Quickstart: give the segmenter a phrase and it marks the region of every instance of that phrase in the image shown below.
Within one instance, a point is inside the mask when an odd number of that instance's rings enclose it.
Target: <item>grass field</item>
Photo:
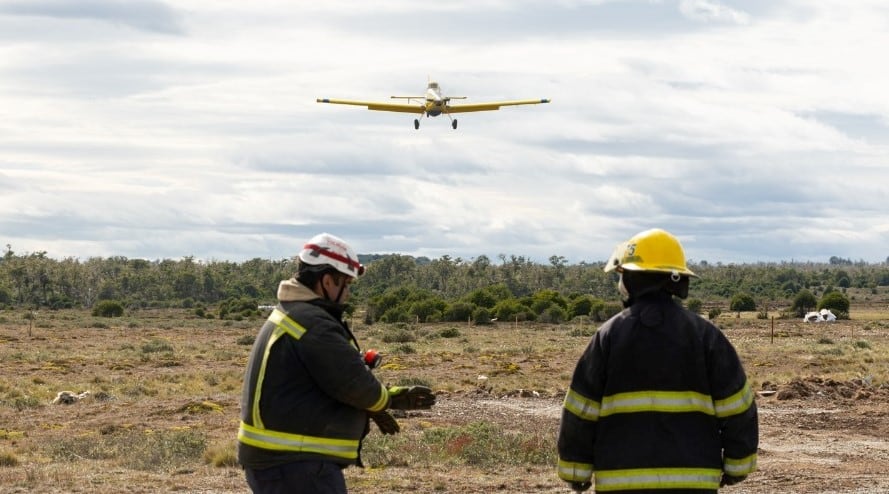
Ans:
[[[29,321],[23,312],[0,311],[0,492],[246,492],[246,485],[233,457],[242,374],[259,320],[237,322],[201,319],[177,310],[138,311],[113,319],[91,317],[86,311],[42,311]],[[367,468],[346,470],[353,492],[568,492],[554,474],[555,444],[561,401],[577,359],[597,325],[580,321],[558,325],[512,324],[356,325],[354,330],[363,348],[377,348],[385,355],[378,377],[388,384],[429,384],[440,396],[433,410],[408,412],[398,417],[404,431],[393,438],[371,431],[362,452]],[[760,396],[762,436],[760,471],[732,492],[878,492],[889,480],[889,315],[876,308],[852,313],[852,320],[808,325],[802,321],[759,319],[749,314],[722,314],[716,321],[736,347]],[[62,390],[91,393],[72,405],[53,405],[52,400]]]

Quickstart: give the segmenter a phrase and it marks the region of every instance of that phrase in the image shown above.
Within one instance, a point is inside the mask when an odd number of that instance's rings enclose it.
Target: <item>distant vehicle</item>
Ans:
[[[451,114],[457,113],[499,110],[500,106],[510,106],[549,103],[551,99],[535,99],[498,101],[457,105],[450,105],[450,99],[466,99],[466,96],[443,96],[438,83],[434,81],[429,81],[425,96],[391,96],[392,99],[405,99],[408,103],[393,103],[321,98],[317,99],[316,102],[323,103],[365,106],[370,110],[409,113],[424,115],[428,117],[435,117],[444,114],[449,117],[453,129],[457,129],[457,119],[451,118]],[[419,128],[420,122],[418,117],[414,121],[415,130]]]

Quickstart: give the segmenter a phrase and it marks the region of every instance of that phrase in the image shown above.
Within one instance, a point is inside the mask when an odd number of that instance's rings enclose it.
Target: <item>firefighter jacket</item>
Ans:
[[[342,318],[342,307],[319,297],[308,288],[291,279],[282,281],[278,290],[279,303],[257,335],[246,369],[241,402],[241,420],[238,436],[238,455],[241,465],[248,468],[260,469],[303,460],[331,461],[343,465],[359,463],[360,442],[367,430],[368,412],[386,409],[389,402],[388,391],[373,375],[362,360],[356,340]]]
[[[720,330],[708,321],[676,304],[668,293],[662,291],[644,296],[605,323],[594,336],[577,363],[564,403],[558,441],[558,476],[568,482],[588,482],[595,474],[595,492],[717,492],[723,473],[742,478],[756,469],[758,437],[758,417],[752,391],[736,351]]]

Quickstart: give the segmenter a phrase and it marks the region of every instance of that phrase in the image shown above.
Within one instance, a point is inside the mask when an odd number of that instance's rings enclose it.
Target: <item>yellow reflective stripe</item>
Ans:
[[[716,414],[718,417],[722,418],[742,413],[750,407],[754,400],[754,396],[748,380],[738,392],[724,399],[719,400],[715,400]]]
[[[254,390],[254,394],[252,402],[252,422],[258,427],[264,427],[260,412],[260,402],[262,390],[267,364],[271,349],[275,342],[285,333],[280,327],[276,327],[266,343],[264,350],[262,359],[257,377],[257,381]]]
[[[276,326],[266,344],[259,370],[252,403],[252,421],[257,427],[261,428],[264,426],[261,418],[260,409],[260,402],[262,386],[264,381],[268,359],[273,345],[283,334],[288,334],[298,340],[305,334],[306,330],[283,312],[276,308],[272,312],[267,319]]]
[[[645,469],[630,469],[597,471],[595,476],[596,492],[651,489],[705,489],[714,490],[718,489],[722,473],[719,469],[697,468],[649,468]]]
[[[359,440],[335,439],[272,431],[253,427],[241,421],[238,436],[238,441],[256,447],[269,450],[320,454],[348,459],[356,459],[358,455]]]
[[[368,410],[372,412],[376,412],[384,409],[388,403],[389,399],[389,393],[386,387],[381,382],[381,392],[379,400],[375,404],[371,406]]]
[[[595,421],[598,419],[600,412],[600,406],[599,402],[588,398],[569,388],[564,400],[564,408],[575,415],[584,420]]]
[[[268,320],[276,324],[277,327],[282,329],[298,340],[305,334],[306,329],[293,320],[282,311],[278,309],[274,309],[270,315]]]
[[[724,458],[724,464],[723,469],[728,475],[737,476],[745,476],[755,471],[757,466],[757,454],[755,453],[742,459]]]
[[[714,416],[714,405],[710,396],[700,393],[689,391],[639,391],[635,392],[620,393],[603,398],[600,415],[604,417],[612,414],[642,412],[699,412]]]
[[[571,462],[559,459],[558,464],[558,475],[560,479],[570,482],[585,482],[591,479],[593,472],[593,464],[575,462]]]

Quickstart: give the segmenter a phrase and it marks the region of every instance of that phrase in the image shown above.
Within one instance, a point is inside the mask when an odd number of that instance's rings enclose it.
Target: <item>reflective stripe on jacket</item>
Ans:
[[[389,404],[388,391],[369,371],[361,358],[357,343],[346,325],[340,320],[341,314],[334,305],[315,297],[307,300],[283,301],[270,315],[258,334],[248,362],[241,402],[241,422],[238,434],[238,454],[240,463],[246,467],[259,469],[307,459],[334,461],[341,464],[353,464],[359,461],[360,442],[367,429],[367,412],[382,410]]]
[[[586,482],[595,477],[596,491],[655,491],[665,489],[698,489],[716,492],[723,472],[738,477],[755,471],[758,439],[758,424],[753,392],[734,349],[718,328],[674,303],[668,294],[655,294],[641,298],[630,307],[602,325],[579,360],[564,402],[558,445],[559,453],[558,476],[568,482]]]

